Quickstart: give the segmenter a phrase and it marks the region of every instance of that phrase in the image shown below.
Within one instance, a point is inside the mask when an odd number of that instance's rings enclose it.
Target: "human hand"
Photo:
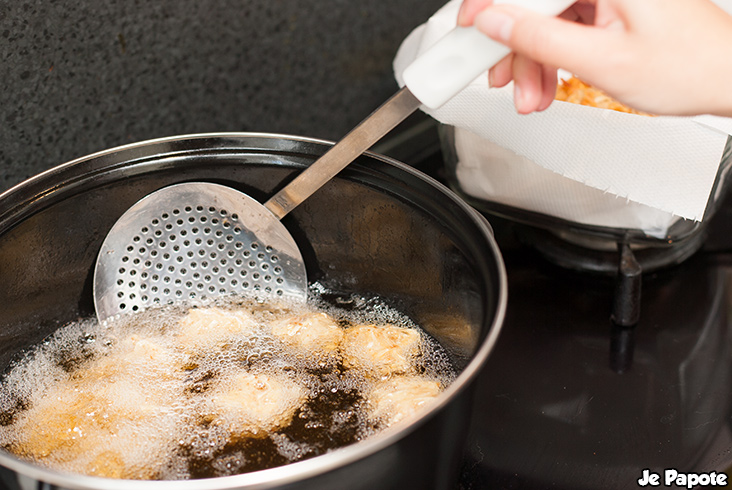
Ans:
[[[491,86],[501,87],[513,80],[515,104],[518,112],[527,113],[543,110],[551,104],[556,90],[556,67],[563,68],[626,104],[640,110],[657,114],[685,115],[707,113],[732,117],[732,93],[727,86],[732,77],[732,57],[728,53],[728,47],[732,45],[732,17],[708,0],[580,0],[558,18],[549,18],[518,7],[507,5],[492,5],[493,0],[463,0],[457,24],[464,26],[474,24],[480,31],[511,48],[513,53],[496,65],[489,73]]]

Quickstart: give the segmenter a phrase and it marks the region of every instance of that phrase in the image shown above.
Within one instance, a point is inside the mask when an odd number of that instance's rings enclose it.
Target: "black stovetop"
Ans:
[[[644,469],[660,472],[669,467],[685,471],[725,471],[732,462],[732,333],[730,326],[732,263],[725,252],[702,251],[678,267],[643,276],[641,316],[636,328],[613,327],[609,315],[613,292],[613,279],[567,271],[548,263],[533,250],[520,245],[507,245],[504,238],[502,248],[509,280],[508,310],[501,336],[479,379],[473,415],[473,423],[460,488],[467,490],[489,488],[532,489],[591,489],[634,488]],[[510,234],[511,225],[496,225],[496,229]]]

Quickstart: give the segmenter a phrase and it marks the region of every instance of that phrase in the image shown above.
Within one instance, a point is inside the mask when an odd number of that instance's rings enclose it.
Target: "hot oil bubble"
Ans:
[[[272,434],[270,437],[274,442],[278,452],[289,462],[294,462],[315,451],[315,448],[310,444],[290,439],[286,434]]]

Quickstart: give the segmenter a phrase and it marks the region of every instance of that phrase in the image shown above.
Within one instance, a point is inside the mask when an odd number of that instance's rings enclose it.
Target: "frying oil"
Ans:
[[[0,445],[10,452],[38,464],[64,471],[113,478],[173,480],[215,477],[257,471],[311,458],[367,438],[390,425],[389,416],[374,416],[374,405],[382,402],[370,398],[374,386],[392,377],[415,377],[443,389],[456,375],[444,350],[409,319],[377,299],[340,296],[323,290],[307,307],[288,305],[263,305],[238,300],[202,305],[172,305],[100,323],[89,319],[63,327],[16,362],[0,384]],[[273,333],[272,325],[280,320],[322,314],[344,332],[355,326],[369,324],[420,331],[418,348],[406,351],[412,364],[406,371],[389,373],[350,361],[346,363],[340,349],[304,350]],[[224,320],[229,329],[224,336],[219,318],[192,337],[180,327],[191,309],[244,313],[233,320],[228,315]]]

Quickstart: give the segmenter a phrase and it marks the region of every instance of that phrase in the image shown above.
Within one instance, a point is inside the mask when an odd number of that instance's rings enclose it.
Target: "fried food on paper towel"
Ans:
[[[582,81],[575,77],[570,77],[568,80],[560,79],[557,89],[555,100],[568,102],[593,107],[613,110],[626,113],[641,115],[652,116],[652,114],[639,111],[625,105],[596,88]]]

